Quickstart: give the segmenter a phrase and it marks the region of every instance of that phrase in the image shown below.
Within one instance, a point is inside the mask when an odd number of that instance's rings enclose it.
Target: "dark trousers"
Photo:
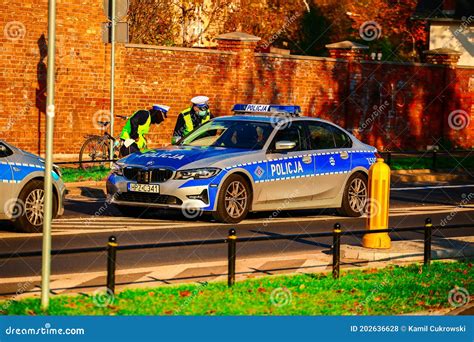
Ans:
[[[136,143],[131,144],[128,148],[124,145],[121,146],[120,151],[120,156],[123,157],[127,156],[130,154],[136,153],[140,152],[140,151]]]

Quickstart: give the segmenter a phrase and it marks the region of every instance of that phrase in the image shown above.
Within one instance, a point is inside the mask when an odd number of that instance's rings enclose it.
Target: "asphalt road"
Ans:
[[[170,212],[147,213],[141,218],[123,218],[102,200],[86,199],[82,198],[67,200],[65,216],[55,221],[53,229],[53,250],[99,246],[105,246],[110,235],[115,235],[120,245],[226,238],[229,227],[235,227],[239,237],[309,233],[330,231],[336,222],[340,223],[345,231],[358,230],[365,228],[365,218],[346,218],[337,216],[333,210],[313,211],[280,211],[251,214],[249,219],[235,226],[217,224],[208,217],[203,216],[192,219],[184,219],[179,213]],[[432,218],[434,225],[438,227],[443,221],[452,224],[474,224],[474,185],[438,188],[393,189],[391,199],[390,227],[406,227],[421,226],[427,217]],[[187,247],[174,247],[155,249],[120,251],[118,258],[118,269],[125,269],[183,263],[218,260],[226,258],[227,248],[224,244]],[[330,251],[331,238],[291,240],[241,243],[238,247],[238,258],[317,251]],[[101,252],[75,255],[59,255],[52,258],[52,273],[57,274],[103,271],[106,260],[105,254]],[[6,222],[0,222],[0,253],[32,251],[41,250],[41,234],[26,235],[15,233],[11,225]],[[0,259],[0,278],[39,275],[41,270],[41,257]],[[453,230],[435,230],[435,235],[439,237],[473,236],[474,228],[462,228]],[[392,234],[392,239],[422,239],[422,232],[409,232],[401,234]],[[359,243],[361,237],[349,236],[344,238],[343,243]]]

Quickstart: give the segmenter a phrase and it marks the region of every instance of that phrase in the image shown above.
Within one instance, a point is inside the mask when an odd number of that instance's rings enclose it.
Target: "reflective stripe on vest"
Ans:
[[[139,149],[143,149],[146,148],[146,140],[144,137],[144,135],[148,134],[151,124],[151,117],[150,114],[147,120],[143,125],[139,125],[137,129],[137,133],[139,137],[138,139],[139,139],[137,143]],[[131,133],[131,124],[130,122],[133,117],[138,111],[132,115],[126,123],[122,130],[120,137],[120,138],[124,140],[131,139],[130,135]]]
[[[188,108],[182,112],[180,113],[184,116],[183,117],[185,124],[183,132],[183,136],[187,135],[194,130],[194,126],[191,114],[191,108],[192,107]],[[205,117],[201,119],[201,124],[203,124],[208,121],[210,120],[210,111],[207,111],[207,113]]]

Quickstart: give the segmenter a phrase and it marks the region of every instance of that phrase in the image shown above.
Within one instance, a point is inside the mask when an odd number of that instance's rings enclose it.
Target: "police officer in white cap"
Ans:
[[[169,106],[154,104],[150,110],[140,110],[134,113],[127,121],[121,132],[120,138],[123,142],[120,152],[120,156],[123,157],[133,153],[147,150],[147,142],[146,137],[152,124],[159,125],[167,119],[167,114],[170,108]]]
[[[179,140],[187,135],[195,129],[213,118],[213,116],[209,109],[209,98],[205,96],[197,96],[191,99],[192,105],[181,112],[178,116],[172,139],[172,144],[176,144]]]

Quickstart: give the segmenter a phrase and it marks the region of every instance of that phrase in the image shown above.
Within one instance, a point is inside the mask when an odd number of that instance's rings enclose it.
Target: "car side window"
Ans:
[[[333,132],[331,125],[326,124],[321,122],[308,122],[307,125],[309,131],[309,135],[308,140],[312,150],[331,149],[335,149],[336,145]]]
[[[276,142],[281,141],[288,141],[296,143],[296,147],[289,151],[299,151],[306,150],[306,139],[304,139],[305,135],[305,129],[303,125],[299,122],[292,122],[288,127],[280,129],[277,133],[271,145],[270,150],[275,150]]]
[[[346,133],[334,126],[331,126],[331,130],[332,129],[335,142],[336,148],[351,148],[353,143],[351,139]]]
[[[13,154],[13,153],[8,147],[1,143],[0,144],[0,158],[5,158]]]

